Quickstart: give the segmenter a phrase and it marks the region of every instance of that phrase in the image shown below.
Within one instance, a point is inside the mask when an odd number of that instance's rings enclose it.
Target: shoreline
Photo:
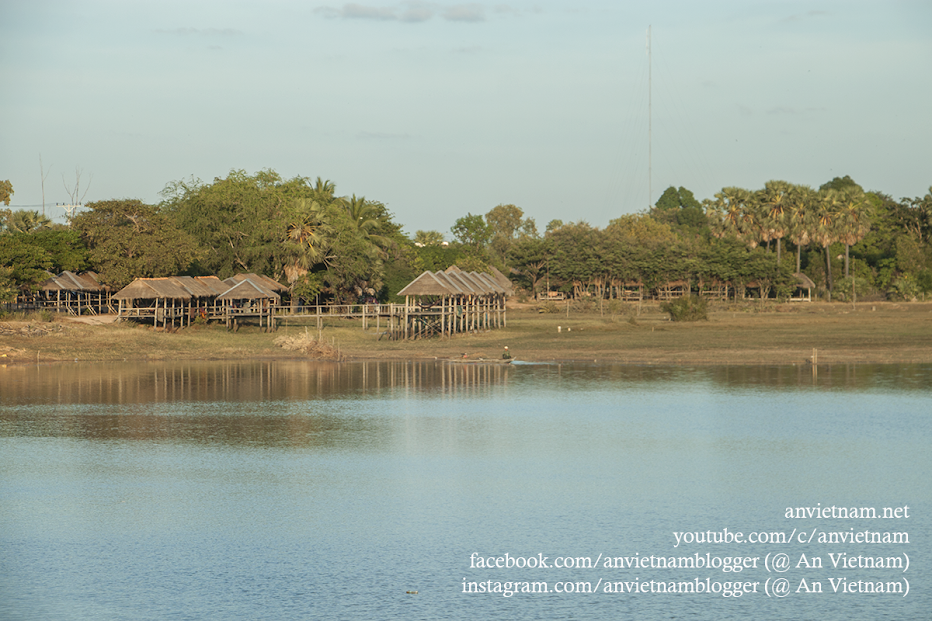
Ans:
[[[61,362],[307,360],[343,360],[349,362],[400,360],[416,361],[482,359],[496,364],[507,345],[515,360],[532,363],[701,366],[772,366],[812,364],[814,353],[817,364],[901,364],[932,363],[932,302],[865,302],[858,305],[818,302],[759,305],[754,302],[713,306],[708,322],[672,323],[656,304],[642,304],[639,315],[632,305],[612,317],[599,311],[541,314],[531,305],[509,305],[508,327],[491,331],[406,341],[386,341],[374,328],[364,332],[356,320],[336,320],[325,324],[319,337],[331,354],[316,358],[297,350],[286,350],[274,341],[283,335],[311,341],[317,336],[316,325],[285,321],[275,333],[260,332],[257,327],[245,327],[234,334],[217,325],[165,331],[127,322],[113,323],[108,317],[57,317],[50,321],[0,321],[0,365]]]

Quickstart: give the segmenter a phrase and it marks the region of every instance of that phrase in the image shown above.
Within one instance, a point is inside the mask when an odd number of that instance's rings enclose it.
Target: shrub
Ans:
[[[700,297],[693,295],[678,298],[669,302],[665,302],[660,305],[661,310],[668,313],[672,321],[691,321],[708,320],[708,302]]]

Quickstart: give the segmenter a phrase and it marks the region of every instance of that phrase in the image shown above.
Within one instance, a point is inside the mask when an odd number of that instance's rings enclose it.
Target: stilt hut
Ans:
[[[730,283],[716,280],[710,281],[700,281],[699,286],[699,296],[705,299],[717,301],[727,301],[730,287]]]
[[[661,301],[668,301],[688,295],[690,291],[690,286],[688,281],[684,280],[676,280],[660,284],[655,291],[655,298]]]
[[[163,327],[183,327],[190,324],[198,315],[208,319],[215,318],[219,313],[216,302],[216,298],[231,287],[213,276],[201,277],[175,276],[174,277],[138,279],[114,295],[112,299],[118,301],[118,319],[152,320],[155,327],[161,323]]]
[[[70,271],[65,271],[57,276],[53,276],[39,284],[38,303],[44,309],[59,312],[66,312],[72,315],[80,315],[86,312],[94,315],[108,312],[109,291],[97,281],[97,275],[93,272],[86,272],[82,274],[76,274]]]
[[[274,316],[275,308],[282,302],[279,294],[269,288],[263,278],[253,275],[238,275],[240,278],[232,277],[224,281],[230,288],[216,298],[221,307],[221,312],[228,328],[234,330],[238,329],[240,320],[247,318],[258,318],[260,330],[264,326],[268,332],[274,329]],[[282,286],[271,279],[267,279],[278,287]]]
[[[152,320],[154,326],[175,327],[177,321],[180,326],[184,325],[184,319],[190,316],[191,303],[194,296],[171,278],[143,278],[134,281],[115,294],[112,299],[118,302],[118,319]]]
[[[809,277],[802,273],[798,272],[793,274],[797,281],[795,293],[790,297],[790,301],[804,301],[811,302],[811,291],[815,288],[815,284]]]
[[[391,328],[396,338],[416,338],[437,335],[450,335],[457,333],[504,326],[506,321],[505,307],[506,289],[497,283],[491,274],[467,273],[453,266],[442,272],[425,272],[400,291],[398,295],[406,297],[403,310],[398,316],[399,324]]]
[[[644,297],[644,286],[642,282],[638,281],[629,281],[621,284],[621,288],[619,298],[625,302],[641,302]]]

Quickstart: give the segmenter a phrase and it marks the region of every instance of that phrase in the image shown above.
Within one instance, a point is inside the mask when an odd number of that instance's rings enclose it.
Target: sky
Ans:
[[[168,182],[193,178],[209,182],[234,170],[276,170],[285,180],[297,176],[332,180],[339,195],[358,195],[383,202],[409,235],[418,230],[448,231],[458,217],[486,213],[498,204],[516,204],[543,229],[553,218],[602,226],[620,215],[644,212],[669,185],[686,187],[702,200],[730,185],[754,189],[775,178],[817,187],[834,177],[848,175],[864,187],[899,198],[925,195],[932,182],[932,2],[768,2],[751,0],[627,2],[617,0],[483,3],[403,2],[316,3],[295,1],[0,0],[0,176],[13,184],[12,208],[43,209],[59,221],[65,212],[58,204],[133,197],[155,205]]]

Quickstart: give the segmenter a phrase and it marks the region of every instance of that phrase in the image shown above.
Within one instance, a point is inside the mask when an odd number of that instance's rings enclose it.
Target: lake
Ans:
[[[691,367],[451,364],[440,362],[331,363],[262,361],[47,365],[0,367],[0,618],[7,619],[774,619],[929,619],[932,527],[932,365],[813,367]]]

